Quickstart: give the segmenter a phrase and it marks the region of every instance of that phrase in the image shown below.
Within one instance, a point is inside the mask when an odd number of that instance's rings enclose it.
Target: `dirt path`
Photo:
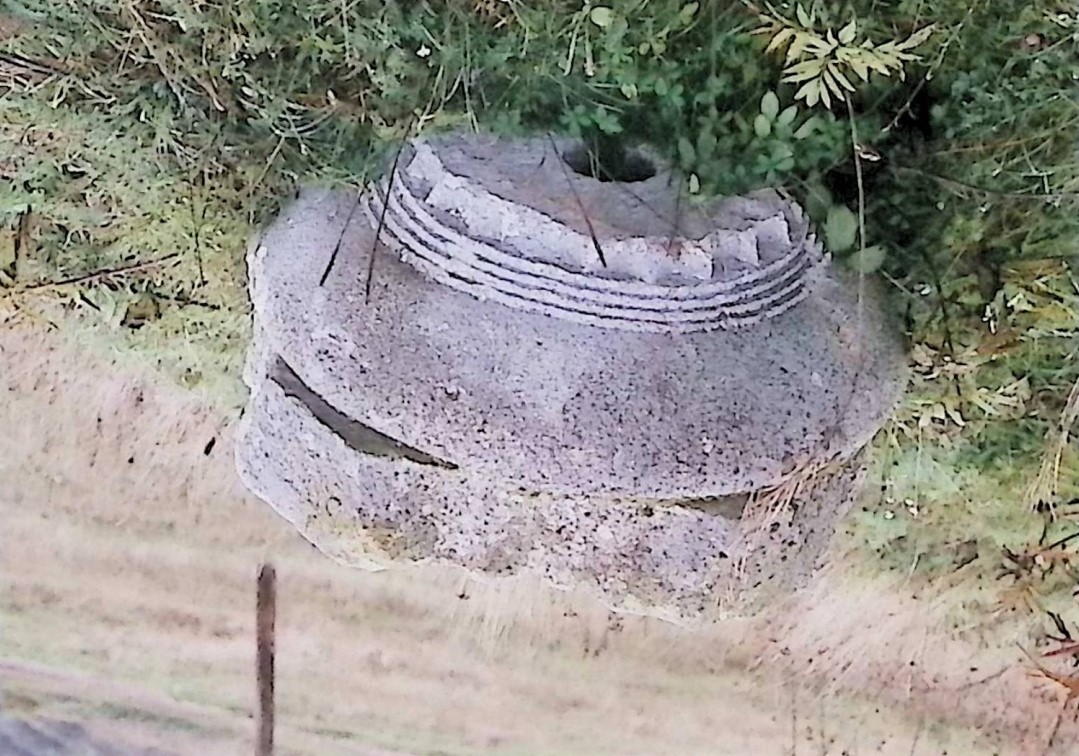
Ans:
[[[79,349],[56,334],[0,330],[0,588],[0,685],[5,713],[78,720],[92,733],[183,754],[235,754],[250,750],[254,579],[259,561],[273,558],[279,573],[279,740],[282,754],[849,754],[950,754],[1073,753],[1075,729],[1067,720],[1046,752],[1060,700],[1013,662],[1015,653],[976,649],[952,630],[948,596],[844,579],[839,569],[768,617],[691,631],[635,617],[612,617],[581,596],[550,591],[525,578],[479,585],[453,570],[431,566],[374,575],[341,568],[315,552],[269,510],[242,491],[232,469],[230,428],[195,397]]]

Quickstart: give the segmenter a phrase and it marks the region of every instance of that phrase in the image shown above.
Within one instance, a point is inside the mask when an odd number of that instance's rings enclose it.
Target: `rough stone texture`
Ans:
[[[791,469],[862,446],[894,400],[898,350],[871,307],[865,306],[860,332],[850,286],[815,272],[816,296],[789,317],[772,318],[753,328],[677,335],[633,333],[588,327],[534,313],[506,311],[445,286],[437,286],[383,249],[377,254],[370,302],[365,305],[364,282],[375,234],[358,212],[345,230],[338,259],[324,286],[317,282],[350,214],[351,197],[310,192],[291,208],[263,240],[250,265],[259,349],[281,356],[330,405],[410,447],[528,490],[693,498],[751,491],[776,483]]]
[[[508,145],[491,138],[445,137],[411,145],[394,180],[367,195],[363,203],[372,226],[383,225],[384,240],[405,260],[439,283],[507,306],[550,315],[589,325],[657,333],[688,332],[751,325],[789,309],[806,296],[806,273],[823,259],[801,210],[767,192],[755,197],[725,199],[698,206],[672,192],[668,173],[629,186],[605,183],[570,174],[553,141],[538,140]]]
[[[722,606],[748,606],[771,586],[795,587],[807,581],[850,498],[861,468],[856,455],[890,411],[902,386],[902,352],[865,286],[842,279],[826,265],[800,211],[772,193],[714,203],[677,215],[678,198],[662,176],[630,185],[607,184],[569,172],[551,146],[527,142],[517,151],[487,140],[450,139],[412,146],[395,178],[360,198],[308,189],[252,247],[248,258],[256,330],[245,377],[253,392],[238,446],[238,465],[245,482],[323,549],[349,563],[373,568],[407,560],[443,559],[490,575],[525,569],[543,574],[559,585],[593,585],[615,606],[673,618],[704,617]],[[790,496],[744,496],[789,482],[794,471],[818,473]],[[678,225],[650,221],[642,208],[684,219]],[[374,243],[385,202],[384,244]],[[735,308],[755,302],[741,322]],[[775,299],[775,283],[789,292]],[[668,256],[671,244],[687,252]]]

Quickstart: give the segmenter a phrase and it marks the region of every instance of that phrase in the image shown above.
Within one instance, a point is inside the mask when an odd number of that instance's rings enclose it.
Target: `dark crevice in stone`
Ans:
[[[737,520],[741,518],[749,498],[749,494],[744,493],[724,496],[703,497],[676,501],[668,503],[702,511],[711,514],[719,515],[732,520]]]
[[[408,460],[419,464],[458,470],[458,465],[412,447],[345,415],[331,405],[309,387],[304,382],[282,357],[276,356],[269,373],[269,378],[282,389],[286,396],[297,400],[325,427],[343,440],[349,447],[362,454]],[[678,506],[699,510],[711,515],[718,515],[733,521],[740,519],[750,495],[743,493],[724,496],[714,496],[684,499],[653,499],[646,502],[637,500],[638,504],[651,511]]]
[[[408,460],[420,464],[450,469],[457,469],[457,465],[407,445],[341,413],[306,385],[284,359],[278,356],[274,361],[269,374],[270,379],[282,389],[287,397],[295,399],[305,406],[318,421],[339,437],[351,448],[363,454]]]

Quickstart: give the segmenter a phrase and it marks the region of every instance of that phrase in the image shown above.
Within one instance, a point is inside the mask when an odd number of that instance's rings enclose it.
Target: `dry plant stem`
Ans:
[[[327,279],[337,259],[345,234],[351,223],[355,213],[360,204],[363,190],[362,187],[358,192],[355,200],[351,207],[343,228],[340,234],[333,250],[319,281],[319,287],[324,286]]]
[[[1060,728],[1064,714],[1067,710],[1068,705],[1073,701],[1079,699],[1079,677],[1058,674],[1047,669],[1022,646],[1017,644],[1020,650],[1030,661],[1035,668],[1032,674],[1054,683],[1065,692],[1064,699],[1054,718],[1044,749],[1049,752]]]
[[[253,196],[255,190],[262,186],[265,179],[282,150],[286,140],[284,136],[281,136],[266,161],[257,179],[251,186],[248,193],[249,201]]]
[[[379,241],[383,229],[389,201],[389,197],[392,192],[398,168],[400,158],[417,118],[414,113],[405,128],[405,132],[396,150],[389,174],[385,201],[383,201],[378,223],[369,257],[364,289],[365,293],[365,304],[369,304],[372,287],[375,261]],[[321,280],[324,281],[329,271],[329,267]],[[342,231],[342,237],[347,226]],[[334,252],[336,256],[337,247]]]
[[[1071,429],[1079,419],[1079,379],[1072,385],[1058,424],[1048,432],[1046,443],[1046,449],[1037,476],[1027,491],[1027,504],[1030,511],[1035,511],[1043,502],[1049,506],[1050,517],[1057,517],[1053,500],[1055,496],[1062,458],[1072,436]]]
[[[602,267],[607,267],[605,256],[590,218],[571,180],[564,160],[560,160],[560,164],[567,181],[567,184],[581,212],[589,232],[594,247]],[[558,151],[552,135],[548,132],[547,136],[556,155]]]
[[[15,288],[11,293],[19,293],[29,291],[38,291],[67,286],[93,283],[108,278],[136,273],[177,261],[180,257],[180,253],[173,253],[158,259],[116,268],[112,268],[57,281],[47,281]]]
[[[667,253],[671,255],[681,216],[681,205],[684,187],[684,183],[680,181],[674,212],[674,216],[666,248]]]
[[[865,225],[865,195],[863,175],[856,123],[853,114],[853,109],[849,96],[845,96],[845,100],[851,132],[852,149],[855,166],[858,197],[859,249],[864,256],[866,238]],[[859,323],[861,323],[861,313],[864,297],[864,284],[865,274],[859,270],[859,289],[858,293]]]
[[[918,169],[901,166],[894,166],[890,169],[897,173],[907,173],[932,179],[947,188],[957,192],[972,192],[988,197],[994,197],[1004,199],[1027,200],[1035,200],[1047,202],[1079,199],[1079,192],[1032,193],[1008,192],[981,187],[954,179]]]
[[[198,285],[200,288],[205,286],[207,282],[204,269],[200,235],[201,235],[202,222],[205,220],[206,204],[203,205],[201,217],[196,217],[195,204],[195,199],[193,191],[189,195],[190,208],[191,214],[191,220],[193,227],[193,250],[197,265],[198,273]]]

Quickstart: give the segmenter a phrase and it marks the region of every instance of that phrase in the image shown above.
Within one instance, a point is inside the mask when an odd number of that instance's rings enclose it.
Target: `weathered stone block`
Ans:
[[[789,589],[807,581],[854,493],[861,450],[891,409],[903,385],[903,354],[869,287],[847,280],[829,266],[799,207],[772,192],[701,204],[680,197],[666,173],[629,185],[598,181],[569,171],[553,142],[449,137],[411,144],[393,177],[360,197],[309,189],[251,246],[248,261],[256,330],[245,377],[252,391],[236,454],[244,482],[322,548],[346,562],[368,566],[435,558],[487,573],[534,570],[560,585],[593,585],[612,605],[675,619],[710,615],[720,607],[746,607],[776,588]]]

